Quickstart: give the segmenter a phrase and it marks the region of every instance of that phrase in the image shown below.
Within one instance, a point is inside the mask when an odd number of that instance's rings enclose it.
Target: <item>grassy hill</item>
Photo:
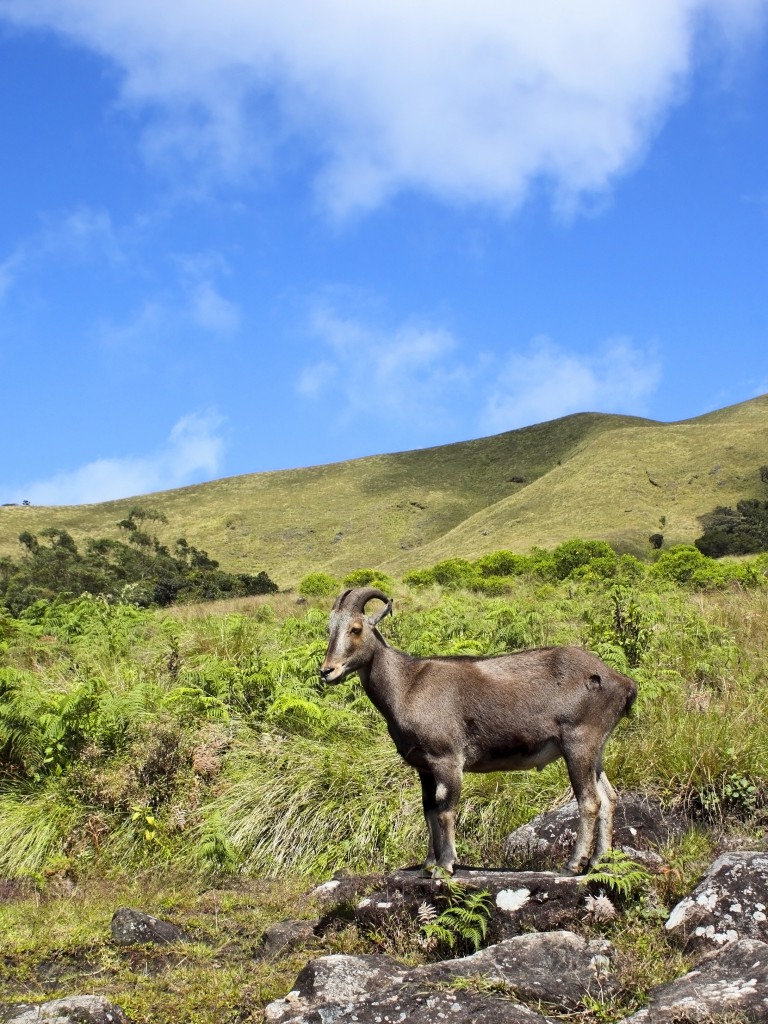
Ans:
[[[489,437],[456,444],[302,469],[240,476],[141,497],[81,507],[0,507],[0,554],[18,555],[18,534],[25,530],[37,533],[49,526],[65,528],[75,537],[117,535],[116,522],[138,503],[162,510],[169,522],[159,533],[170,541],[182,535],[233,571],[266,570],[282,586],[293,584],[306,573],[320,568],[339,575],[358,566],[383,566],[395,573],[457,555],[471,557],[503,547],[524,552],[534,545],[552,546],[574,536],[606,539],[623,550],[648,551],[648,534],[662,532],[667,544],[691,541],[702,532],[698,517],[720,504],[732,504],[744,497],[766,497],[758,468],[768,462],[768,395],[687,421],[667,424],[632,417],[584,413]]]

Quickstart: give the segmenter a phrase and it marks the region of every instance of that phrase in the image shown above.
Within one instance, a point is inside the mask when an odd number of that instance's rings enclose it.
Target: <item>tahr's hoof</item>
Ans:
[[[424,865],[421,872],[421,877],[425,878],[442,879],[451,877],[453,873],[453,868],[449,869],[436,864],[431,865]]]

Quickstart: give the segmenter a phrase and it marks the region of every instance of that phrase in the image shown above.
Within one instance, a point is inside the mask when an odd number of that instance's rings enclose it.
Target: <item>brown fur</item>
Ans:
[[[588,652],[576,647],[541,648],[488,657],[459,656],[416,658],[388,645],[375,626],[391,609],[391,600],[373,587],[344,591],[331,612],[329,645],[319,674],[327,683],[337,683],[356,671],[368,696],[383,715],[400,756],[420,773],[423,807],[431,838],[425,868],[430,873],[437,866],[451,873],[455,863],[454,824],[463,771],[478,772],[539,768],[563,756],[579,807],[579,825],[576,843],[566,870],[576,874],[587,860],[596,861],[610,845],[616,795],[602,768],[602,748],[616,724],[628,712],[636,696],[636,684]],[[364,606],[375,597],[387,603],[378,616],[365,617]]]

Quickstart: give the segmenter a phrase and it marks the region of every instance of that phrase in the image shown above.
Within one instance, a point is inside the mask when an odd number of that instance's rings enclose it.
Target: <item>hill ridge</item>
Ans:
[[[136,504],[157,508],[169,518],[159,534],[170,542],[182,535],[233,571],[265,570],[282,586],[292,585],[308,572],[322,569],[338,575],[365,564],[400,571],[455,555],[470,557],[504,547],[525,551],[535,544],[551,546],[572,536],[601,538],[638,553],[648,549],[648,533],[663,532],[668,542],[691,541],[700,533],[699,517],[718,504],[730,504],[741,498],[766,496],[758,467],[768,461],[764,440],[768,435],[768,399],[767,395],[670,424],[640,417],[584,412],[482,438],[307,467],[233,476],[139,497],[81,506],[0,508],[0,555],[18,555],[18,535],[23,529],[35,533],[51,526],[69,530],[77,542],[86,536],[116,536],[116,523]]]

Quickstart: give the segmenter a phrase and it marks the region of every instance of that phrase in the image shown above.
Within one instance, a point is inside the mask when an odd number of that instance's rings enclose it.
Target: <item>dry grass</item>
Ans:
[[[148,496],[139,500],[160,510],[169,518],[161,539],[172,542],[181,535],[219,560],[230,571],[266,570],[281,587],[292,586],[309,571],[325,570],[339,577],[360,566],[384,566],[395,574],[451,556],[473,557],[503,547],[525,552],[533,545],[551,546],[575,536],[606,539],[627,550],[646,551],[648,534],[661,531],[669,543],[693,540],[700,531],[698,517],[718,505],[764,494],[757,470],[765,460],[764,441],[768,418],[768,396],[680,424],[662,424],[630,417],[581,414],[487,438],[452,445],[302,469],[234,477]],[[24,529],[36,533],[49,526],[65,528],[75,537],[117,535],[116,524],[138,500],[128,500],[65,508],[0,507],[0,554],[19,555],[18,536]]]

